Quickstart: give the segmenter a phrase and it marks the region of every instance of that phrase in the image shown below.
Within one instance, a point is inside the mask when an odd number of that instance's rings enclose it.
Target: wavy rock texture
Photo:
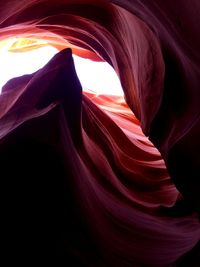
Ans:
[[[200,12],[200,2],[196,0],[186,1],[181,0],[173,1],[82,1],[8,0],[0,3],[0,39],[4,40],[14,36],[44,40],[61,50],[48,64],[35,73],[10,80],[4,87],[0,99],[0,156],[3,205],[2,213],[4,252],[8,265],[11,260],[24,266],[41,263],[46,265],[55,261],[55,266],[150,266],[154,267],[181,266],[198,266],[200,227],[198,215],[200,211],[200,138],[199,80],[200,74],[200,56],[199,52],[200,38],[198,23]],[[98,61],[105,60],[114,67],[121,81],[125,95],[126,103],[122,98],[114,96],[97,96],[89,92],[82,93],[81,85],[76,75],[71,52]],[[26,44],[22,49],[27,49]]]

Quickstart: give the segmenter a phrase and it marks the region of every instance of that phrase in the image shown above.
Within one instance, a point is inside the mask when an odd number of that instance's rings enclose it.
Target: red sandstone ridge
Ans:
[[[13,37],[33,38],[46,41],[61,50],[48,64],[35,73],[11,80],[4,87],[0,99],[0,156],[3,203],[2,213],[4,252],[7,261],[16,261],[25,266],[40,262],[46,265],[55,260],[57,266],[86,266],[145,267],[198,266],[198,242],[200,238],[200,227],[198,215],[200,211],[200,111],[199,107],[200,95],[199,88],[200,66],[200,38],[198,22],[200,15],[200,2],[196,0],[186,1],[162,1],[158,0],[112,1],[23,0],[19,1],[9,0],[0,2],[0,41]],[[90,93],[83,94],[73,63],[71,52],[98,61],[105,60],[113,66],[120,78],[124,91],[126,103],[114,97],[103,96],[95,97]],[[192,250],[192,256],[182,256]]]

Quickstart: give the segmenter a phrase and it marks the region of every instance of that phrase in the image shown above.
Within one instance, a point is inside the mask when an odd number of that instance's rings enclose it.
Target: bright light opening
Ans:
[[[113,95],[119,96],[123,96],[123,90],[120,83],[119,79],[115,71],[114,70],[108,63],[104,62],[96,62],[73,55],[74,60],[77,74],[82,85],[84,91],[84,89],[88,89],[93,91],[98,94]]]
[[[8,51],[7,47],[0,48],[0,92],[5,83],[12,78],[21,76],[25,74],[29,74],[34,72],[43,67],[58,51],[56,48],[50,46],[47,46],[25,52],[12,52]],[[96,62],[73,55],[74,60],[77,74],[84,90],[85,89],[90,90],[97,94],[104,94],[109,95],[124,96],[123,91],[118,77],[116,73],[112,67],[108,63],[104,62]]]

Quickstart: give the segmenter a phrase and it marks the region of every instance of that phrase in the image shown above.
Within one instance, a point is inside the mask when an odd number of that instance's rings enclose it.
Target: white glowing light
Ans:
[[[31,51],[18,53],[12,52],[10,52],[5,49],[0,50],[0,91],[2,87],[9,79],[16,77],[21,76],[25,74],[30,74],[36,71],[41,68],[58,52],[56,48],[50,47],[43,47]]]
[[[83,87],[83,89],[85,88],[93,91],[99,94],[115,95],[122,96],[124,95],[123,92],[119,79],[115,71],[114,70],[108,63],[104,62],[96,62],[79,57],[78,57],[74,55],[73,57],[74,59],[76,71],[80,81]]]
[[[2,87],[9,79],[27,74],[33,73],[44,66],[58,51],[54,48],[50,46],[40,48],[30,51],[18,53],[13,52],[9,52],[6,48],[0,50],[0,92]],[[76,71],[83,88],[91,90],[99,94],[119,95],[123,95],[123,93],[119,79],[117,75],[113,69],[108,63],[102,62],[94,62],[90,60],[84,59],[77,56],[73,55]]]

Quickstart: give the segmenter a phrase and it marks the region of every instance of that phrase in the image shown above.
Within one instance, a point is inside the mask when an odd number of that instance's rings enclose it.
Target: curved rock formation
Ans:
[[[198,23],[200,12],[200,4],[198,0],[186,1],[114,1],[26,0],[20,1],[9,0],[0,3],[0,39],[5,40],[11,37],[23,37],[46,41],[61,50],[45,67],[35,73],[10,80],[4,87],[0,99],[0,150],[3,196],[3,218],[6,259],[18,261],[23,265],[41,261],[45,264],[56,259],[56,266],[68,265],[75,266],[148,266],[157,267],[174,266],[176,261],[195,246],[200,238],[200,227],[198,215],[200,211],[200,147],[199,70],[200,58],[199,49],[200,41]],[[116,96],[95,96],[89,92],[82,94],[81,85],[76,75],[71,52],[98,61],[105,60],[114,67],[122,83],[126,101]],[[26,44],[20,49],[17,44],[12,49],[20,50],[28,49]],[[198,265],[198,244],[195,249],[195,260]]]

